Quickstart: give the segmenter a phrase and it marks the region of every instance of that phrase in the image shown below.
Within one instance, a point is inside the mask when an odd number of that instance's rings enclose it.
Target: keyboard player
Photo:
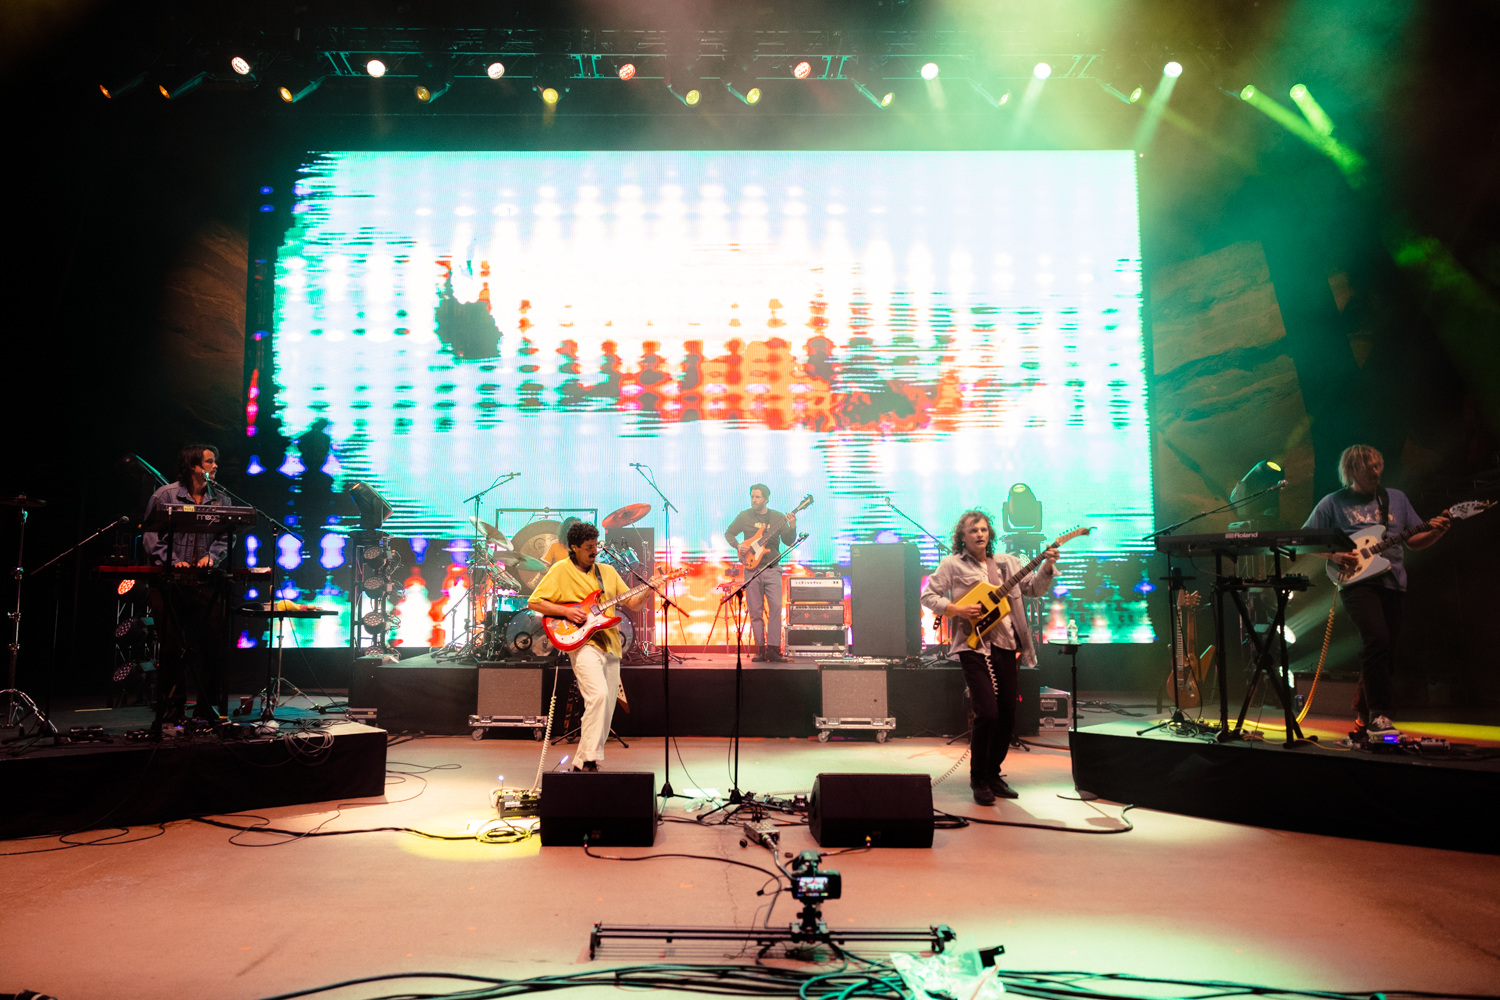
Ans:
[[[195,718],[217,721],[225,716],[224,663],[228,642],[228,580],[209,571],[225,561],[229,545],[222,532],[170,531],[163,517],[167,505],[186,504],[205,506],[226,506],[227,498],[212,487],[220,453],[213,445],[195,444],[183,448],[178,455],[178,480],[157,490],[148,501],[144,520],[143,545],[149,564],[187,571],[179,574],[168,572],[153,579],[150,602],[161,643],[154,731],[181,722],[186,712],[187,684],[191,680],[198,696],[191,712]]]

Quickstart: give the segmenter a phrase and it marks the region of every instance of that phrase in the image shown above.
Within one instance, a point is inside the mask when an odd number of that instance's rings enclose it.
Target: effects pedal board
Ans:
[[[495,809],[501,818],[534,817],[539,815],[540,807],[540,794],[528,789],[500,788],[493,791]]]
[[[754,843],[775,851],[779,844],[779,831],[774,823],[766,820],[760,821],[747,821],[743,823],[743,830],[745,837],[741,844]]]

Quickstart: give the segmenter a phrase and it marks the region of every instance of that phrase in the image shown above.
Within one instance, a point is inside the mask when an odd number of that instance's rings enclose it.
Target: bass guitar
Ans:
[[[1192,708],[1202,704],[1205,680],[1212,667],[1215,649],[1211,644],[1201,655],[1192,652],[1197,646],[1196,613],[1185,614],[1185,608],[1196,612],[1200,599],[1199,593],[1179,591],[1177,602],[1177,632],[1173,675],[1177,688],[1176,705],[1181,708]]]
[[[1381,553],[1406,542],[1411,536],[1430,529],[1430,523],[1424,522],[1389,537],[1385,537],[1386,527],[1382,525],[1373,525],[1348,533],[1355,549],[1350,553],[1356,561],[1353,566],[1342,566],[1330,559],[1326,568],[1330,578],[1340,589],[1379,576],[1390,569],[1391,563]],[[1494,500],[1460,502],[1451,506],[1440,515],[1455,520],[1463,520],[1474,516],[1495,505]]]
[[[606,601],[600,601],[603,592],[597,589],[581,602],[561,605],[570,608],[583,608],[589,616],[583,623],[576,623],[566,618],[548,617],[543,618],[543,627],[552,644],[559,649],[570,652],[580,648],[598,631],[614,627],[622,620],[622,616],[610,613],[614,607],[650,589],[650,584],[641,584],[617,597]],[[660,583],[669,582],[683,577],[688,572],[684,567],[666,573]]]
[[[984,609],[979,619],[972,622],[972,629],[967,641],[970,648],[978,648],[982,636],[1010,612],[1010,605],[1007,595],[1011,589],[1040,565],[1044,558],[1045,549],[1027,563],[1017,572],[1000,584],[979,583],[954,603],[961,604],[980,604]],[[1048,548],[1059,547],[1076,538],[1090,533],[1094,528],[1077,528],[1055,539]]]
[[[814,501],[812,494],[807,494],[794,509],[781,517],[781,523],[773,532],[769,524],[761,525],[755,534],[741,542],[738,548],[740,559],[746,567],[754,568],[761,562],[770,547],[769,543],[772,537],[781,531],[789,517],[798,513],[811,506]]]

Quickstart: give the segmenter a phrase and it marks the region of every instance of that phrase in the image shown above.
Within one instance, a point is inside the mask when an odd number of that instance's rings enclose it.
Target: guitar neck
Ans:
[[[597,606],[602,613],[622,602],[626,601],[651,588],[648,583],[643,583],[612,599]]]
[[[1430,529],[1428,523],[1424,521],[1388,538],[1384,539],[1371,548],[1371,553],[1375,554],[1404,543],[1415,534]]]

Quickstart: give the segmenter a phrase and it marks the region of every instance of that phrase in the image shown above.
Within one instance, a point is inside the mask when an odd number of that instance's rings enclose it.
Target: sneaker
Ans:
[[[995,794],[987,784],[971,784],[974,801],[981,806],[993,806],[996,802],[996,798]]]
[[[1393,742],[1399,739],[1401,734],[1389,718],[1383,715],[1372,717],[1366,730],[1368,739],[1385,742]]]
[[[995,796],[1011,799],[1017,799],[1019,795],[1003,778],[997,777],[987,782],[988,788],[992,791]]]

